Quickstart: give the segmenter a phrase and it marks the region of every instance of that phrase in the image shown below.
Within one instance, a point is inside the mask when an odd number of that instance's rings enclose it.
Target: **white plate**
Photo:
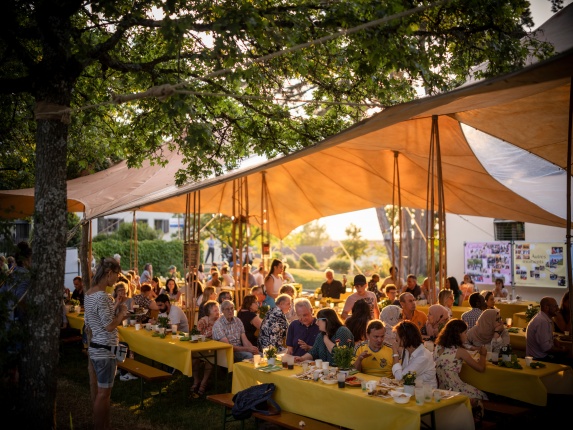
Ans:
[[[448,399],[460,394],[460,392],[452,391],[448,390],[436,389],[433,391],[436,391],[440,393],[442,397],[441,396],[442,400]]]
[[[339,381],[336,379],[326,379],[323,377],[321,377],[320,380],[324,383],[328,385],[336,384]]]

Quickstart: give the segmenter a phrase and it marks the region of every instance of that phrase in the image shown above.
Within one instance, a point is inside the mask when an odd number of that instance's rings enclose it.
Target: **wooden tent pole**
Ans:
[[[567,183],[566,194],[566,245],[567,267],[567,273],[569,297],[573,296],[573,273],[571,249],[571,231],[572,213],[571,202],[572,192],[571,187],[572,165],[572,145],[573,123],[573,75],[570,80],[570,84],[568,130],[567,167],[567,175],[566,179]],[[570,321],[573,321],[573,308],[570,307]],[[573,345],[572,343],[569,353],[573,356]]]

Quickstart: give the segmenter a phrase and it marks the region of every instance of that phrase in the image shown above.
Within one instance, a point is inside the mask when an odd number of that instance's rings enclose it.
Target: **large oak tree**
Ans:
[[[467,78],[471,67],[487,61],[486,77],[520,68],[529,49],[542,56],[551,54],[523,30],[532,24],[526,0],[468,0],[432,2],[404,0],[280,0],[5,0],[0,31],[0,188],[14,188],[35,185],[33,281],[27,297],[29,338],[22,355],[19,426],[26,428],[53,428],[54,422],[60,305],[64,273],[66,234],[66,180],[125,158],[134,167],[147,158],[161,163],[161,146],[167,140],[186,155],[190,167],[177,176],[180,182],[222,172],[237,165],[244,157],[255,154],[271,157],[311,145],[369,115],[368,104],[388,106],[415,98],[415,83],[430,94],[451,89]],[[162,85],[164,97],[143,97],[128,101],[122,95],[138,93]],[[378,20],[394,17],[340,37],[326,37]]]

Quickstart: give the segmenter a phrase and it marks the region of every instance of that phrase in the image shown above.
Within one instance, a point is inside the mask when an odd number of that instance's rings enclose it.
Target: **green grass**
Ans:
[[[324,271],[316,271],[300,269],[289,269],[289,270],[297,282],[302,284],[302,287],[304,291],[314,292],[315,289],[320,287],[325,281]]]
[[[158,429],[166,430],[213,429],[222,428],[222,407],[214,404],[204,398],[194,399],[189,398],[191,379],[177,371],[173,379],[167,383],[144,384],[145,409],[140,410],[140,380],[123,382],[116,378],[112,392],[111,420],[113,430]],[[66,345],[60,358],[57,397],[56,420],[58,429],[88,430],[93,429],[92,408],[87,367],[87,357],[81,353],[81,345]],[[226,369],[219,367],[217,391],[214,387],[214,374],[212,374],[207,394],[230,391],[230,383],[225,386]],[[0,400],[6,411],[11,410],[11,404],[16,397],[13,392],[4,385],[0,389]],[[256,426],[253,418],[245,422],[245,430],[254,430]],[[229,430],[240,429],[240,422],[227,424]],[[151,364],[150,360],[136,355],[137,360]],[[151,395],[159,392],[159,386],[163,387],[161,395]]]

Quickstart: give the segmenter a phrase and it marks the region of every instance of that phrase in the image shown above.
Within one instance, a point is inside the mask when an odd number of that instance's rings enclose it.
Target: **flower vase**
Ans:
[[[410,394],[412,395],[414,394],[415,386],[416,385],[404,385],[404,393]]]
[[[276,358],[274,357],[270,358],[268,358],[267,361],[268,365],[272,365],[274,366],[276,362]]]

